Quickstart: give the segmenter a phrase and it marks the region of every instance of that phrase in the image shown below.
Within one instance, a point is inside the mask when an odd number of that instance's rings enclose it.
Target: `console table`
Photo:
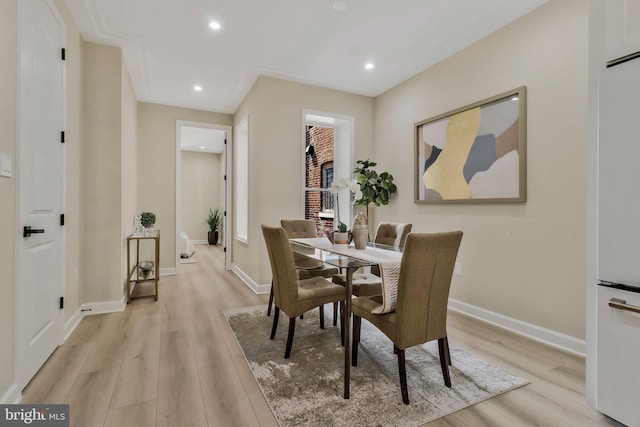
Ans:
[[[160,241],[160,230],[145,230],[144,234],[139,235],[135,233],[127,238],[127,269],[128,273],[127,288],[127,304],[134,298],[154,297],[156,302],[158,298],[159,263]],[[147,269],[143,269],[144,263],[151,261],[140,260],[140,246],[142,241],[143,246],[145,241],[151,241],[154,252],[153,266]],[[154,282],[154,294],[143,295],[132,297],[131,295],[137,284],[144,282]],[[135,261],[132,269],[132,264],[131,247],[133,242],[135,245]]]

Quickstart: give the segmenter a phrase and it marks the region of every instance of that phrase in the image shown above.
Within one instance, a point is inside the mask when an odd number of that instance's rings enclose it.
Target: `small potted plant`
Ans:
[[[154,234],[153,227],[156,221],[156,215],[151,212],[143,212],[140,217],[140,223],[144,228],[143,233],[145,237],[153,237]]]
[[[141,215],[140,221],[142,226],[146,228],[152,228],[154,225],[156,221],[156,216],[154,213],[150,212],[143,212]]]
[[[211,245],[217,245],[218,241],[219,235],[222,219],[222,215],[218,209],[210,210],[209,214],[205,221],[209,228],[208,235],[208,243]]]

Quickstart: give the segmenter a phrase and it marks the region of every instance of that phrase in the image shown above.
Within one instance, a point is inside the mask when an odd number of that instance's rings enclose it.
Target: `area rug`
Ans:
[[[405,353],[410,404],[404,405],[401,398],[397,362],[392,342],[374,327],[363,319],[357,367],[351,367],[350,400],[343,399],[344,350],[340,343],[339,328],[332,326],[330,305],[326,305],[326,330],[319,329],[318,310],[313,310],[297,321],[290,360],[284,359],[288,322],[287,315],[281,315],[276,337],[272,342],[269,337],[273,317],[266,317],[266,306],[225,311],[225,316],[264,395],[281,426],[418,426],[515,388],[525,385],[528,381],[480,359],[468,352],[451,346],[452,365],[450,369],[452,388],[444,386],[436,341],[407,349]]]

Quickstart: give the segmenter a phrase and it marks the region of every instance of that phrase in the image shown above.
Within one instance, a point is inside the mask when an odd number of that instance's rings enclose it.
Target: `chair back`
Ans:
[[[295,311],[298,292],[298,284],[293,255],[286,231],[280,227],[270,227],[262,224],[262,230],[268,253],[272,272],[274,291],[274,298],[275,304],[289,316],[295,316]]]
[[[374,242],[391,246],[404,247],[406,239],[412,228],[412,224],[408,223],[398,223],[380,222],[376,231]]]
[[[313,238],[318,237],[315,220],[311,219],[307,220],[296,219],[294,220],[281,220],[280,222],[282,227],[286,232],[289,238]]]
[[[446,324],[448,297],[456,258],[463,233],[459,231],[428,234],[412,233],[408,235],[402,257],[398,283],[398,295],[396,307],[398,346],[404,348],[440,338],[446,337]]]

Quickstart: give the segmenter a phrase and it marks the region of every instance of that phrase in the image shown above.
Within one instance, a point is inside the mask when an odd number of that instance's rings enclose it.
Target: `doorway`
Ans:
[[[197,250],[197,244],[208,244],[207,233],[209,229],[205,222],[211,211],[219,210],[222,219],[222,226],[219,235],[218,244],[224,252],[225,269],[230,269],[231,253],[231,245],[227,244],[231,226],[229,222],[231,201],[231,175],[230,170],[231,152],[231,126],[177,120],[176,149],[176,270],[179,274],[180,264],[185,261],[184,255],[190,255],[189,243],[193,244]],[[187,254],[183,253],[186,246]]]

